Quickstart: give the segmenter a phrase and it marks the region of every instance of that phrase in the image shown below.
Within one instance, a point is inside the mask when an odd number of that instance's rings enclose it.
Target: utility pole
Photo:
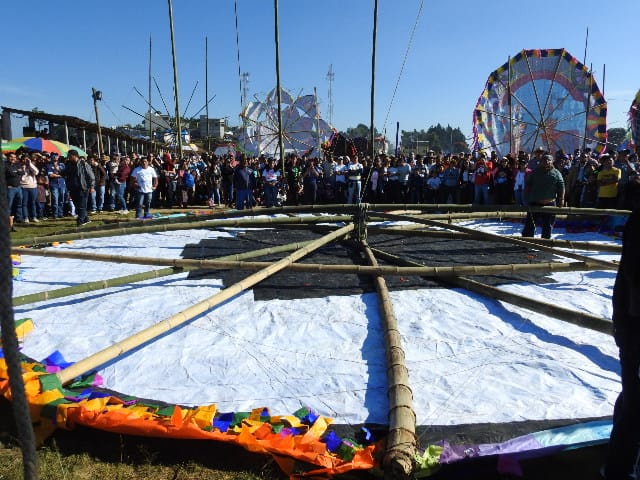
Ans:
[[[178,77],[176,57],[175,46],[175,42],[172,5],[172,0],[168,0],[171,39],[173,66],[174,88],[175,105],[177,145],[178,152],[177,153],[179,160],[182,156],[182,141],[180,116],[179,99]]]
[[[98,157],[101,157],[103,152],[102,141],[101,129],[99,117],[99,112],[97,102],[102,99],[102,92],[92,88],[92,96],[94,103],[98,136],[97,135],[98,143]]]
[[[332,125],[333,123],[332,119],[333,117],[333,98],[332,87],[335,76],[332,67],[332,63],[326,76],[329,85],[328,90],[328,114],[329,124]]]

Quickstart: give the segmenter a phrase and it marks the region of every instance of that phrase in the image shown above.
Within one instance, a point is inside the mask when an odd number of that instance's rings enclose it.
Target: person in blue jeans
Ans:
[[[50,160],[47,164],[46,170],[49,180],[49,185],[51,196],[51,216],[54,218],[62,218],[64,215],[64,207],[67,190],[64,175],[65,166],[64,163],[60,162],[58,155],[54,153],[51,155]]]
[[[15,232],[14,221],[18,222],[22,222],[22,189],[20,186],[20,180],[24,173],[24,166],[18,160],[16,153],[11,152],[7,154],[7,161],[5,167],[5,177],[7,188],[9,223],[10,230]]]
[[[132,173],[137,192],[136,215],[136,219],[148,219],[152,218],[150,211],[151,202],[153,193],[157,187],[158,183],[158,176],[154,168],[150,166],[149,158],[143,158],[140,166],[136,167]]]

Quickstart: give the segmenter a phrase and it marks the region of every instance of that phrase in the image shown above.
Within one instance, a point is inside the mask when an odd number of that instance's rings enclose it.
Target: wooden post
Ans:
[[[387,286],[383,277],[375,274],[374,281],[382,313],[386,352],[388,385],[389,411],[388,415],[389,425],[383,462],[385,478],[408,478],[414,470],[415,463],[414,458],[417,450],[416,425],[416,416],[413,406],[413,395],[410,387],[408,371],[405,362],[405,355],[402,345],[401,335]],[[371,266],[377,267],[378,263],[371,249],[365,242],[361,242],[361,247]]]

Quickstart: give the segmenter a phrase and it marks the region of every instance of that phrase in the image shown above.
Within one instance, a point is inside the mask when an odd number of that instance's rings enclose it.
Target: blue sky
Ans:
[[[402,130],[425,129],[436,123],[458,127],[468,136],[472,131],[472,111],[490,73],[523,48],[565,48],[582,61],[587,27],[589,31],[587,65],[592,64],[600,88],[606,63],[605,97],[609,104],[608,127],[626,127],[626,113],[640,84],[640,64],[634,51],[640,5],[637,0],[594,1],[538,0],[534,3],[425,0],[419,17],[420,0],[379,0],[375,109],[375,127],[393,138],[397,120]],[[153,71],[169,109],[173,111],[171,52],[167,2],[162,0],[112,0],[107,3],[63,0],[55,2],[7,2],[4,6],[3,34],[5,67],[0,78],[0,105],[24,109],[32,108],[94,120],[91,87],[104,92],[100,107],[101,123],[108,126],[137,122],[141,119],[121,106],[144,112],[147,104],[134,92],[134,86],[147,96],[149,35],[153,36]],[[318,92],[320,110],[328,121],[328,83],[325,75],[333,64],[333,125],[341,130],[363,123],[369,125],[373,0],[279,0],[281,85],[293,94]],[[228,117],[232,125],[239,123],[240,99],[233,0],[173,0],[181,108],[184,112],[193,87],[199,83],[187,115],[194,115],[204,104],[204,37],[209,37],[209,96],[217,95],[210,105],[209,117]],[[237,0],[241,71],[250,73],[249,96],[261,98],[276,85],[273,0]],[[418,23],[393,103],[392,98],[416,19]],[[154,86],[152,104],[162,111],[164,107]]]

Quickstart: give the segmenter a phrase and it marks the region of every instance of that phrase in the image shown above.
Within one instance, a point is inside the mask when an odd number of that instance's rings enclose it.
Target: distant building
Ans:
[[[213,118],[209,118],[209,136],[213,138],[221,140],[224,138],[226,125],[226,121],[224,118],[220,119]],[[199,123],[199,132],[201,138],[206,138],[207,134],[207,120],[206,115],[201,115]]]

